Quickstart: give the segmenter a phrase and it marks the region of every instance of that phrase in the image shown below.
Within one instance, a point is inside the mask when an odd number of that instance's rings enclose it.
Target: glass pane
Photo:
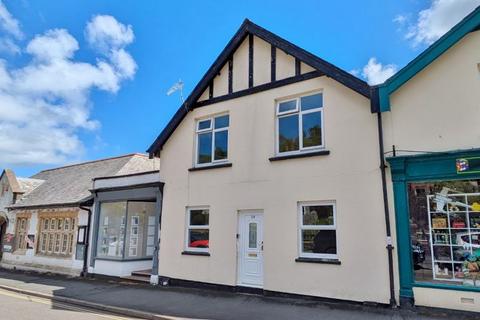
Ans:
[[[228,155],[228,132],[226,129],[225,131],[215,132],[215,149],[214,159],[216,160],[220,160],[227,159]]]
[[[209,210],[207,209],[192,209],[194,210],[190,210],[190,225],[193,226],[208,226],[209,224]]]
[[[212,134],[213,133],[210,132],[206,133],[198,134],[198,156],[197,163],[201,164],[204,163],[208,163],[212,161]]]
[[[249,223],[249,248],[257,248],[257,223]]]
[[[188,247],[193,248],[208,248],[209,246],[209,230],[207,229],[195,229],[193,230],[189,230],[188,237]]]
[[[334,225],[334,220],[333,205],[317,205],[315,206],[303,206],[303,226],[310,225]]]
[[[336,241],[336,230],[302,230],[302,253],[331,254],[337,254]]]
[[[313,112],[306,114],[302,115],[303,147],[307,147],[318,146],[322,144],[321,127],[321,112]]]
[[[225,116],[216,117],[214,120],[214,125],[215,129],[224,128],[229,126],[229,115],[223,115]]]
[[[207,120],[203,120],[198,122],[198,130],[202,130],[211,128],[211,120],[209,119]]]
[[[129,258],[142,258],[152,256],[154,251],[155,241],[155,202],[129,201],[127,207],[128,215],[127,219],[126,248],[126,256]]]
[[[100,257],[107,257],[122,258],[123,254],[124,228],[121,228],[121,222],[126,213],[126,202],[110,202],[108,203],[101,203],[100,207],[99,228],[97,250],[97,255]]]
[[[290,101],[279,103],[278,112],[281,113],[289,111],[293,111],[296,110],[296,105],[297,101],[296,100],[292,100]]]
[[[313,95],[307,96],[301,98],[301,109],[302,111],[323,107],[323,95],[321,94],[317,94]]]
[[[415,281],[473,287],[477,270],[480,265],[479,235],[476,226],[478,216],[475,212],[477,208],[480,192],[480,180],[447,181],[439,181],[412,183],[408,184],[408,193],[410,221],[411,249],[414,277]]]
[[[283,152],[294,151],[299,150],[299,131],[298,114],[290,116],[284,117],[279,118],[279,152]]]

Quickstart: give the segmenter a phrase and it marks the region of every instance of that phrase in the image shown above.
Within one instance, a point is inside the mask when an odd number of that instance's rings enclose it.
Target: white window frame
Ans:
[[[229,132],[230,124],[230,117],[229,113],[221,113],[205,118],[201,118],[196,120],[195,129],[195,160],[194,158],[195,167],[209,166],[213,164],[224,163],[229,161],[230,154],[229,149],[230,144],[229,142],[230,136]],[[203,163],[199,163],[199,135],[207,132],[212,132],[211,155],[212,157],[211,162]],[[214,156],[215,148],[215,133],[224,131],[228,131],[227,149],[227,158],[223,159],[215,160],[215,154]],[[224,116],[229,116],[229,126],[216,129],[214,123],[215,119]],[[199,129],[199,123],[207,120],[210,120],[210,127],[203,129]]]
[[[208,206],[202,206],[198,207],[187,207],[186,211],[185,234],[184,249],[185,251],[196,252],[204,252],[208,253],[210,248],[210,207]],[[199,248],[189,247],[189,232],[190,230],[194,230],[197,229],[208,229],[209,233],[209,248]],[[207,225],[197,225],[191,226],[190,223],[190,214],[192,210],[208,210],[209,216],[209,224]]]
[[[304,258],[315,258],[334,259],[338,259],[338,231],[336,225],[337,216],[336,209],[336,201],[310,201],[306,202],[299,202],[298,205],[298,247],[299,257]],[[313,253],[309,253],[303,252],[302,239],[302,230],[334,230],[336,235],[336,242],[335,242],[337,253],[335,254]],[[303,225],[303,207],[307,207],[310,206],[333,206],[333,225]]]
[[[286,155],[297,154],[307,152],[313,152],[319,150],[325,149],[325,140],[324,117],[323,91],[310,92],[312,93],[303,94],[293,98],[282,99],[276,101],[275,115],[276,119],[276,134],[275,151],[276,155]],[[299,149],[294,151],[280,152],[279,129],[279,123],[280,119],[287,116],[291,116],[293,114],[298,114],[298,118]],[[309,113],[320,112],[321,122],[321,145],[308,147],[303,147],[303,119],[302,115],[309,114]],[[308,96],[315,95],[320,93],[322,96],[322,107],[301,111],[301,98]],[[280,103],[290,102],[288,101],[296,101],[296,107],[294,110],[290,110],[282,112],[279,111]]]

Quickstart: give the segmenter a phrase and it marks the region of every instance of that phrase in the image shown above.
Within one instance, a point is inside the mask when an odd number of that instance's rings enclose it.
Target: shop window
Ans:
[[[27,242],[26,240],[28,232],[28,225],[29,219],[26,217],[17,217],[16,222],[16,249],[19,250],[26,250],[27,248]]]
[[[187,208],[187,219],[186,242],[186,250],[191,251],[208,252],[209,244],[209,208]]]
[[[309,151],[324,147],[323,120],[323,95],[319,93],[311,95],[299,97],[297,98],[279,102],[276,109],[277,119],[277,154],[296,153],[303,151]]]
[[[442,181],[423,183],[412,183],[408,185],[409,195],[411,250],[415,281],[465,286],[480,286],[480,180],[468,180],[464,181]]]
[[[75,219],[72,214],[62,214],[56,213],[55,218],[51,217],[51,214],[41,214],[39,217],[39,237],[37,247],[37,254],[44,255],[50,255],[62,257],[69,257],[72,253],[72,248],[74,244],[70,239],[74,237],[75,230],[69,227],[75,224]]]
[[[119,202],[105,202],[100,204],[100,222],[98,235],[97,256],[101,258],[120,259],[135,259],[152,257],[154,252],[155,242],[155,202],[151,201],[123,201]]]
[[[300,257],[313,258],[337,258],[336,222],[335,213],[335,203],[331,202],[311,202],[307,203],[299,203],[299,233]]]
[[[196,143],[197,147],[196,158],[196,165],[202,165],[228,161],[228,141],[229,119],[229,115],[220,115],[212,118],[204,119],[197,121],[196,134]]]

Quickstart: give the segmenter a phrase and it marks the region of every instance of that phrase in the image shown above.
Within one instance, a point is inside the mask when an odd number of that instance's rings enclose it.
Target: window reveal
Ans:
[[[209,244],[209,208],[187,208],[187,219],[186,242],[186,250],[193,251],[208,252]]]
[[[323,94],[319,93],[317,94],[299,97],[291,100],[279,102],[277,105],[277,153],[284,153],[306,151],[324,147],[323,128]]]
[[[220,115],[212,118],[204,119],[198,121],[196,131],[197,139],[196,164],[198,165],[226,161],[228,158],[228,141],[229,119],[229,115]]]
[[[314,203],[299,203],[299,224],[300,254],[301,257],[319,258],[337,258],[336,224],[335,211],[335,203],[331,202],[318,202]]]
[[[41,214],[39,217],[39,239],[37,247],[37,254],[46,255],[51,255],[65,257],[70,256],[73,252],[75,228],[76,221],[75,216],[77,214],[60,214],[57,213],[53,214]]]

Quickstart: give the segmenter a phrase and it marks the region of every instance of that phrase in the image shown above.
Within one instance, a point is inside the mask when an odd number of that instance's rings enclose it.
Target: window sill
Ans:
[[[215,164],[202,166],[189,168],[188,171],[196,171],[212,169],[221,168],[232,167],[232,163],[223,163],[219,164]]]
[[[295,262],[308,263],[313,263],[328,264],[341,265],[341,261],[337,259],[323,258],[314,258],[300,257],[295,259]]]
[[[330,150],[319,150],[321,151],[309,152],[301,152],[293,154],[285,155],[280,155],[269,158],[269,161],[276,161],[292,159],[298,158],[302,158],[318,156],[325,156],[330,154]]]
[[[210,253],[206,252],[189,251],[184,251],[180,254],[185,255],[202,256],[210,256]]]

